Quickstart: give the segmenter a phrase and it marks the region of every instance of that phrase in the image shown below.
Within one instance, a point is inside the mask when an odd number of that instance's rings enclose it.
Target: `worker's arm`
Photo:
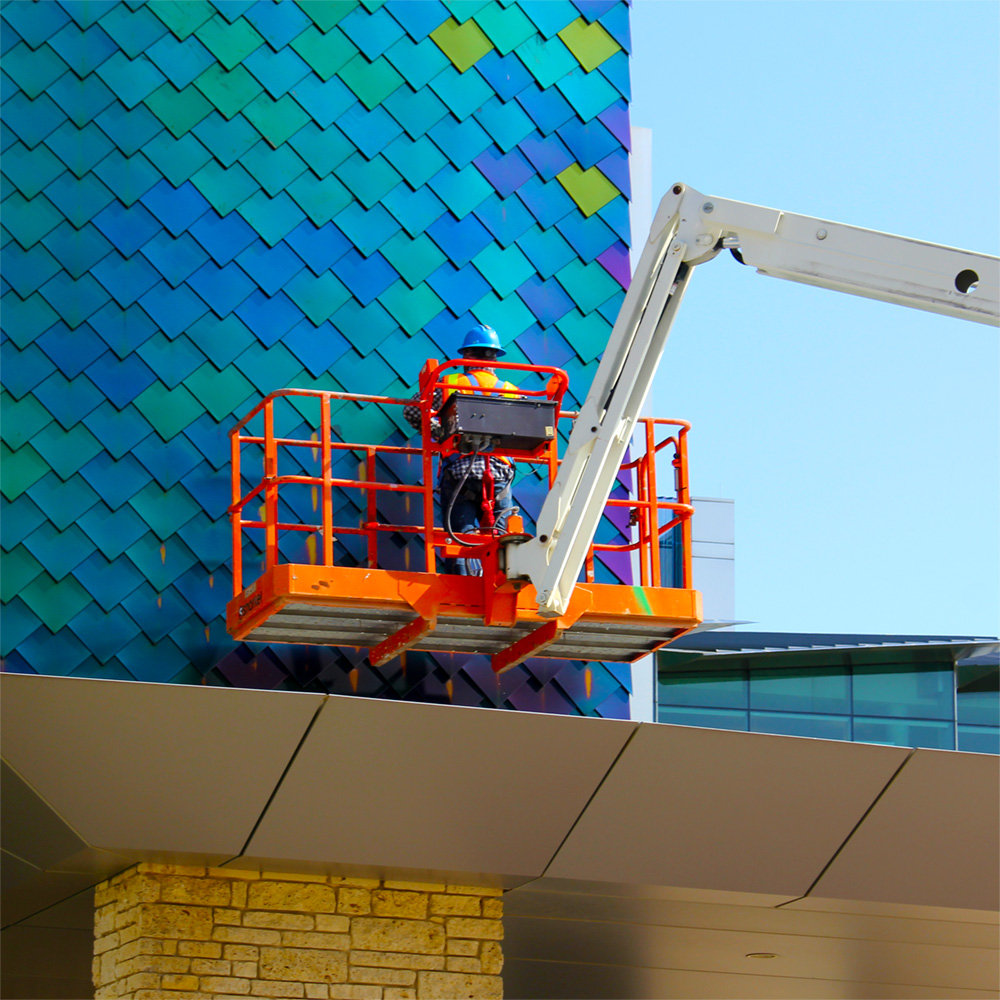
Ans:
[[[724,199],[709,198],[682,184],[675,184],[661,202],[627,294],[588,395],[575,424],[555,482],[539,514],[535,538],[506,546],[506,576],[530,580],[536,588],[540,613],[553,616],[564,614],[653,378],[671,326],[694,267],[727,249],[765,274],[998,326],[1000,263],[997,258]]]

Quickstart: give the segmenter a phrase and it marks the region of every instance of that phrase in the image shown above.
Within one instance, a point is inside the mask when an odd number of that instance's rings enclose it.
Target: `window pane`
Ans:
[[[748,729],[747,713],[743,711],[700,709],[702,708],[684,708],[660,705],[658,712],[658,722],[667,724],[691,726],[706,728],[744,731]]]
[[[856,714],[923,719],[954,719],[954,672],[950,667],[938,666],[923,667],[908,664],[899,665],[858,666],[854,667],[853,709]]]
[[[746,671],[705,671],[660,675],[658,699],[661,704],[729,708],[747,708],[748,702]]]
[[[838,714],[849,715],[851,711],[850,694],[850,682],[846,670],[839,668],[795,669],[752,671],[750,675],[750,706],[756,710]]]
[[[772,734],[809,737],[833,740],[851,741],[850,718],[842,716],[825,716],[813,714],[790,713],[750,712],[751,731]]]
[[[994,691],[979,691],[975,692],[960,692],[957,696],[957,702],[958,720],[960,724],[987,726],[1000,726],[1000,692]]]
[[[958,725],[958,750],[977,753],[1000,754],[1000,729],[994,727]]]
[[[854,742],[888,744],[897,746],[942,749],[954,749],[954,723],[870,718],[856,717],[854,721]]]

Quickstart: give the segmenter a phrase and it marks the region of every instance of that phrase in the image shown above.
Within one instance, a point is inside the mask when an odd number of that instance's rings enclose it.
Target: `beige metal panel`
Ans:
[[[76,894],[91,888],[97,880],[90,875],[78,873],[37,872],[30,878],[18,884],[6,886],[0,899],[0,923],[4,927],[39,913],[47,908],[63,901]]]
[[[661,725],[643,724],[545,873],[555,877],[785,895],[789,899],[804,894],[911,751],[907,749]]]
[[[0,995],[9,1000],[20,998],[43,1000],[47,998],[93,997],[94,990],[90,977],[93,942],[92,928],[85,930],[21,925],[4,931],[0,940]]]
[[[51,867],[86,848],[85,842],[54,812],[35,793],[5,762],[0,762],[0,838],[6,851],[40,869]]]
[[[247,849],[247,856],[392,869],[457,872],[513,878],[514,883],[540,874],[635,728],[635,723],[331,696],[276,794]]]
[[[812,896],[988,910],[1000,910],[1000,758],[993,756],[918,749],[814,888]]]
[[[778,975],[737,975],[712,972],[532,961],[506,958],[504,969],[505,1000],[587,1000],[601,998],[612,1000],[628,997],[638,1000],[799,1000],[996,1000],[997,994],[993,991],[886,984],[861,981],[782,977]]]
[[[148,850],[166,853],[190,852],[220,861],[239,853],[307,727],[323,702],[323,695],[6,674],[1,679],[3,757],[40,796],[90,845],[117,851]]]
[[[505,894],[505,917],[538,918],[551,921],[571,920],[738,931],[755,933],[790,934],[880,942],[906,942],[910,944],[998,950],[999,941],[996,923],[970,921],[966,910],[938,909],[932,916],[926,907],[899,907],[896,914],[884,915],[823,910],[817,901],[809,912],[796,905],[776,907],[765,903],[724,904],[668,898],[654,894],[612,895],[613,889],[605,884],[596,892],[556,891],[546,887],[559,880],[541,879]]]
[[[803,979],[838,980],[948,989],[955,988],[997,991],[1000,987],[996,949],[885,940],[877,941],[809,934],[807,920],[801,930],[781,931],[675,925],[666,927],[645,924],[578,921],[549,921],[505,915],[505,949],[508,955],[527,960],[616,964],[690,971],[711,971],[728,975],[762,974]],[[770,954],[774,959],[747,959],[747,954]]]

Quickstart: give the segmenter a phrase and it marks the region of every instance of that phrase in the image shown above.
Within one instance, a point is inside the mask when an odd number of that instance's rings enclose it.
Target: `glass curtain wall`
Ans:
[[[658,721],[665,723],[860,742],[1000,754],[1000,702],[996,668],[956,669],[952,663],[887,663],[833,667],[749,667],[746,658],[735,658],[734,669],[660,671],[658,679]]]

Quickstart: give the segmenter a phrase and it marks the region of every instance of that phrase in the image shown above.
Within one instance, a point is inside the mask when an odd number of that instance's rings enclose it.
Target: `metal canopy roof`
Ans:
[[[7,962],[5,996],[44,995],[18,972],[16,956],[48,942],[53,956],[87,951],[53,943],[56,932],[88,936],[85,888],[141,858],[416,879],[444,877],[507,887],[507,996],[995,996],[1000,760],[987,756],[603,720],[318,695],[3,674],[5,934],[14,963]],[[757,951],[787,956],[766,961],[744,959]]]

